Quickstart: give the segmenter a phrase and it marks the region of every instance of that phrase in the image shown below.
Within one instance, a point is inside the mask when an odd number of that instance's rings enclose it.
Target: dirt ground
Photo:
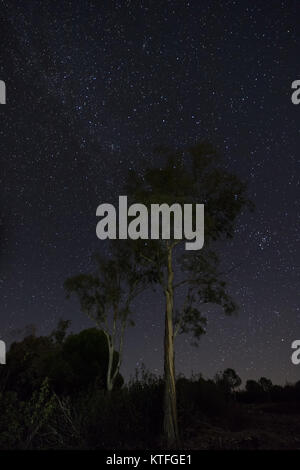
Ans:
[[[270,404],[266,405],[241,405],[246,416],[246,423],[241,430],[231,430],[223,425],[217,425],[203,421],[197,427],[197,429],[188,429],[186,433],[186,447],[190,449],[245,449],[292,450],[300,450],[300,413],[299,404],[295,406],[291,404]]]

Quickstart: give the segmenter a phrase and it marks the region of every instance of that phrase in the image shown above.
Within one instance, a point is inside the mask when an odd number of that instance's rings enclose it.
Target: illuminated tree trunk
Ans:
[[[179,442],[177,415],[176,388],[175,377],[174,350],[173,312],[173,278],[174,276],[172,266],[172,249],[168,247],[168,277],[167,288],[165,292],[166,300],[165,328],[164,349],[164,381],[165,379],[164,390],[164,436],[168,447],[176,447]]]
[[[107,391],[110,392],[111,392],[113,388],[112,371],[113,365],[113,361],[114,349],[111,343],[109,336],[107,337],[108,343],[108,360],[107,377],[107,381],[106,379],[107,385]]]
[[[115,317],[113,329],[113,333],[112,338],[104,329],[103,331],[106,335],[108,347],[108,364],[106,381],[107,391],[110,392],[113,390],[115,382],[119,373],[121,365],[122,360],[123,348],[123,342],[125,330],[126,323],[126,319],[123,320],[119,339],[118,362],[114,365],[115,342],[116,324],[116,313]]]

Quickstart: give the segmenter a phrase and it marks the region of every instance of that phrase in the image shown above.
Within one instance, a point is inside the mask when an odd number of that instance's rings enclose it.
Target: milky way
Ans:
[[[25,325],[36,324],[40,334],[50,333],[60,317],[72,320],[72,330],[76,331],[92,325],[80,311],[76,300],[66,301],[62,285],[67,276],[91,270],[91,253],[104,249],[95,234],[96,208],[101,202],[113,202],[122,191],[129,168],[142,169],[157,163],[151,149],[160,144],[178,148],[203,139],[209,139],[224,157],[224,165],[248,182],[249,194],[256,206],[256,212],[241,214],[234,239],[221,245],[224,265],[229,269],[228,280],[232,294],[240,306],[238,315],[229,319],[212,306],[208,314],[208,330],[197,348],[192,347],[188,337],[179,338],[176,351],[177,372],[203,374],[210,377],[225,367],[233,367],[244,378],[258,378],[263,375],[281,383],[298,380],[300,368],[291,364],[291,342],[300,338],[299,279],[299,134],[300,107],[291,103],[291,82],[300,78],[299,61],[300,42],[299,23],[300,7],[298,1],[136,1],[31,1],[21,2],[1,1],[1,52],[0,79],[6,82],[8,104],[0,106],[1,209],[3,226],[1,252],[1,338],[8,341]],[[163,299],[147,291],[136,301],[137,325],[128,332],[123,370],[127,378],[143,361],[152,372],[162,371]]]

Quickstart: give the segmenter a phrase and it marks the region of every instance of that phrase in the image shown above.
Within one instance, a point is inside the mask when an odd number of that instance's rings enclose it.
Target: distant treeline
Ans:
[[[106,338],[100,330],[93,328],[84,330],[77,334],[65,334],[70,323],[63,320],[49,336],[28,335],[21,341],[12,344],[7,355],[7,364],[0,367],[0,449],[9,449],[118,448],[122,449],[131,448],[160,447],[161,443],[161,433],[163,414],[163,380],[142,369],[126,384],[120,374],[113,391],[107,392],[105,381],[108,357]],[[249,404],[283,402],[300,404],[300,382],[283,386],[273,385],[269,379],[247,380],[245,389],[241,389],[241,380],[233,369],[227,369],[211,379],[205,379],[200,375],[190,378],[178,377],[176,383],[178,398],[178,410],[183,442],[190,438],[191,429],[197,429],[199,423],[210,421],[233,431],[243,429],[249,425],[249,414],[246,409]],[[114,363],[119,359],[115,352]]]

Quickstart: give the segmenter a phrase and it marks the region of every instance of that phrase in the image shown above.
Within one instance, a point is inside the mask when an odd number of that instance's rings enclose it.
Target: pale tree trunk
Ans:
[[[110,392],[112,391],[114,383],[113,368],[113,361],[114,355],[115,341],[116,333],[117,321],[117,317],[118,311],[117,306],[115,303],[113,310],[113,324],[112,333],[111,337],[108,332],[106,335],[107,337],[108,347],[109,359],[108,357],[107,379],[107,391]]]
[[[174,276],[172,266],[172,248],[168,247],[168,262],[167,269],[168,275],[167,288],[165,292],[166,300],[165,328],[164,349],[164,378],[165,382],[164,397],[164,420],[163,427],[165,440],[168,447],[177,447],[179,443],[179,438],[177,416],[176,388],[175,377],[174,350],[173,308],[173,280]]]
[[[113,359],[114,349],[111,343],[111,341],[109,337],[107,337],[108,345],[108,352],[109,356],[108,359],[107,378],[107,391],[110,392],[112,391],[113,387],[112,375]]]
[[[112,386],[113,389],[115,382],[120,370],[122,361],[123,349],[124,331],[125,333],[126,320],[124,319],[122,323],[122,324],[119,341],[118,360],[117,364],[116,365],[115,370],[111,378]],[[113,358],[114,352],[114,346],[113,344],[112,358]]]
[[[122,323],[119,341],[119,348],[118,355],[119,353],[118,361],[115,367],[115,369],[113,372],[113,363],[115,347],[115,336],[116,324],[114,327],[113,334],[112,338],[108,333],[105,332],[107,338],[108,350],[108,364],[106,381],[107,391],[110,392],[113,390],[114,384],[119,373],[122,361],[123,349],[123,344],[126,322],[125,318]]]

